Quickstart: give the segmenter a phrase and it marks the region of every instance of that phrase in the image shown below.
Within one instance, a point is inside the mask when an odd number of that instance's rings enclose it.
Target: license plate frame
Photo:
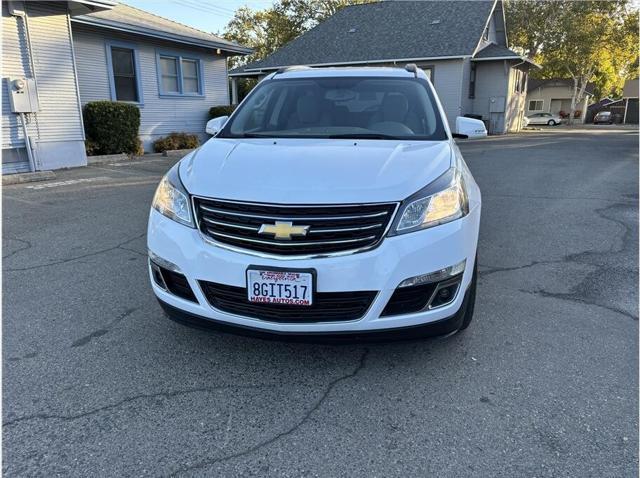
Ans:
[[[308,269],[277,267],[250,265],[246,270],[245,278],[246,280],[246,289],[247,293],[246,298],[249,303],[256,304],[263,304],[267,306],[286,306],[306,308],[313,307],[315,303],[317,283],[317,273],[315,269]],[[279,274],[286,273],[307,275],[311,285],[310,290],[304,291],[308,293],[309,304],[296,302],[294,303],[288,302],[291,298],[281,297],[276,297],[275,303],[272,297],[270,301],[260,300],[252,300],[252,295],[251,284],[253,283],[251,275],[257,273],[272,273]],[[299,284],[304,286],[304,283]],[[305,293],[305,298],[308,295]]]

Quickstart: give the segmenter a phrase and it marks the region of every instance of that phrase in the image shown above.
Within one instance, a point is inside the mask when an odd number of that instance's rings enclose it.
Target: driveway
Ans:
[[[3,245],[4,473],[9,476],[399,476],[480,477],[635,476],[638,464],[638,135],[633,131],[544,132],[459,143],[483,192],[483,218],[479,251],[480,275],[475,319],[468,331],[447,338],[382,344],[334,345],[267,341],[190,329],[166,320],[149,289],[146,265],[145,225],[154,186],[173,162],[163,159],[62,171],[54,181],[4,187]]]

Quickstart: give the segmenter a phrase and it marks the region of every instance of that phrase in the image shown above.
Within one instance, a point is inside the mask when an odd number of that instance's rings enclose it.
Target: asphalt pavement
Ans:
[[[637,477],[638,457],[638,135],[633,130],[540,131],[459,143],[484,196],[479,253],[480,272],[475,317],[469,329],[452,337],[376,344],[322,344],[269,341],[187,328],[166,320],[149,287],[146,266],[146,222],[154,187],[174,160],[164,159],[108,164],[58,172],[55,180],[3,187],[3,467],[5,476],[275,476],[602,477]]]

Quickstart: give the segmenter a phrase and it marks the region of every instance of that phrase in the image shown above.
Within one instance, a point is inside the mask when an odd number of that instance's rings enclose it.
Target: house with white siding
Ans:
[[[227,71],[227,57],[248,54],[251,50],[213,35],[111,0],[59,0],[55,1],[20,1],[2,2],[2,158],[3,174],[87,165],[82,109],[87,102],[98,100],[127,101],[139,106],[141,116],[140,136],[146,150],[150,150],[153,141],[174,131],[198,134],[204,140],[209,107],[230,104]]]
[[[508,48],[502,0],[443,1],[405,0],[361,4],[346,6],[329,18],[265,58],[234,69],[228,74],[232,79],[232,93],[237,91],[238,78],[261,78],[281,68],[297,65],[316,67],[367,66],[403,66],[408,63],[414,63],[425,71],[434,85],[452,128],[457,116],[469,115],[484,120],[490,134],[498,134],[521,130],[523,123],[527,77],[530,69],[538,66]]]

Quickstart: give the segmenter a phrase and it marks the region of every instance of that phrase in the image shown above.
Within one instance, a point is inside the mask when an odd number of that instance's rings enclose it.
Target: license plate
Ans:
[[[269,270],[247,269],[247,292],[249,301],[255,303],[280,304],[302,306],[311,306],[313,302],[313,274],[309,272],[278,270]]]

